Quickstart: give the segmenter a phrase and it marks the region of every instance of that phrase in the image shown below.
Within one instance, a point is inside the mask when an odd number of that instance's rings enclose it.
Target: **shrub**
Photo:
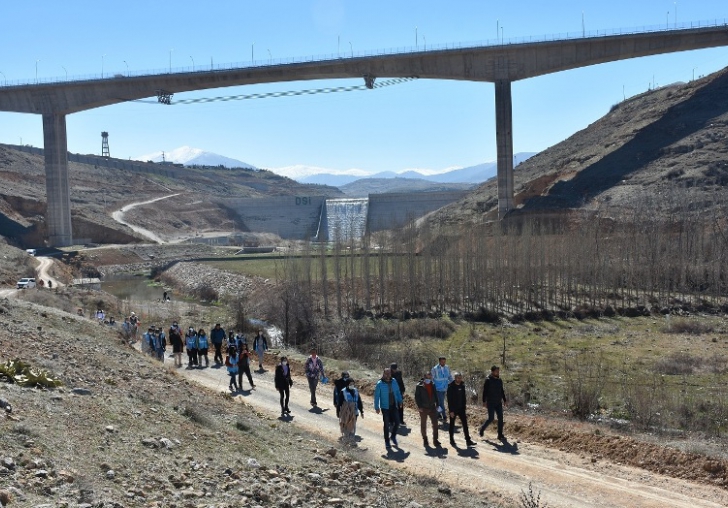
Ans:
[[[694,373],[695,368],[699,367],[702,362],[699,358],[694,357],[686,353],[676,352],[667,357],[656,360],[654,367],[654,371],[660,374],[669,375],[690,375]]]
[[[664,330],[665,333],[689,334],[692,335],[700,335],[713,332],[714,328],[710,324],[699,321],[695,319],[668,319],[668,323]]]
[[[565,360],[565,376],[567,383],[567,395],[573,415],[581,419],[585,419],[594,413],[600,406],[600,401],[607,379],[608,367],[603,355],[595,355],[591,352],[581,352],[572,357]]]

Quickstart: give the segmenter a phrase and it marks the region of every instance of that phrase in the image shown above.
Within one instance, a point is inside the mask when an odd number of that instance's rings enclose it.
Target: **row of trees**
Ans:
[[[641,206],[617,217],[594,211],[558,216],[523,216],[497,223],[459,229],[439,225],[417,228],[413,221],[399,230],[366,235],[361,241],[350,238],[347,243],[307,244],[303,251],[281,262],[278,277],[284,287],[281,298],[288,315],[295,314],[297,320],[307,321],[316,313],[328,318],[356,318],[368,313],[375,315],[435,315],[445,312],[464,314],[476,317],[525,315],[529,313],[573,313],[583,308],[607,313],[633,309],[672,309],[676,307],[715,307],[723,305],[728,285],[728,234],[726,230],[727,204],[712,206],[709,212],[694,210],[690,202],[682,203],[645,197]]]

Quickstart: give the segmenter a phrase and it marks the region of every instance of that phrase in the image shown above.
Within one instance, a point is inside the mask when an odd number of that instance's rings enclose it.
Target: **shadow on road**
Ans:
[[[328,408],[323,408],[316,406],[315,406],[310,409],[309,408],[309,413],[318,414],[323,414],[323,413],[328,411],[330,409]]]
[[[511,444],[505,439],[502,441],[494,441],[486,438],[485,442],[493,447],[494,450],[500,453],[505,453],[513,455],[519,455],[518,445],[515,443]]]
[[[442,447],[438,447],[427,446],[425,449],[425,455],[432,457],[435,457],[441,459],[446,459],[449,453],[449,449]]]
[[[393,448],[388,451],[384,454],[383,453],[381,457],[386,460],[398,462],[403,462],[410,456],[410,452],[402,450],[398,448]]]

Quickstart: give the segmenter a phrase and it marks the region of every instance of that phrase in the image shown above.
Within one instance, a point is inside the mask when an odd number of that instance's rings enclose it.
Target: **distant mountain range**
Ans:
[[[136,157],[135,159],[140,161],[166,162],[181,164],[188,166],[213,166],[211,167],[223,166],[227,168],[236,168],[259,169],[250,164],[200,149],[187,146],[183,146],[167,152],[162,151]]]
[[[451,190],[467,188],[473,185],[479,184],[495,176],[497,169],[497,163],[493,161],[473,166],[435,173],[431,171],[421,171],[411,170],[399,173],[388,171],[370,174],[362,170],[355,169],[343,171],[300,165],[270,170],[275,173],[293,179],[300,183],[326,185],[342,188],[363,180],[373,180],[371,184],[364,183],[344,191],[345,192],[359,195],[367,188],[383,188],[382,180],[398,179],[397,187],[406,187],[408,181],[418,180],[417,190]],[[259,169],[250,164],[197,148],[183,146],[167,152],[160,151],[136,157],[136,160],[182,164],[186,166],[208,166],[217,167]],[[532,152],[521,152],[514,155],[514,164],[519,164],[536,154]],[[456,184],[451,186],[440,184]],[[428,186],[427,182],[435,185]]]
[[[479,184],[496,175],[497,169],[497,163],[493,161],[469,167],[457,169],[435,174],[426,174],[412,170],[400,173],[389,171],[381,172],[365,176],[350,174],[338,174],[322,172],[294,179],[301,183],[320,184],[335,186],[340,188],[357,181],[364,179],[390,179],[394,178],[423,180],[429,182],[447,184]],[[521,163],[536,154],[535,152],[522,152],[514,155],[514,165]]]

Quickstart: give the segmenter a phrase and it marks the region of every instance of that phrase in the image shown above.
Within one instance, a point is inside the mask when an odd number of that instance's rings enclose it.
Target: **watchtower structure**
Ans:
[[[102,151],[101,156],[106,158],[110,158],[110,154],[108,140],[108,132],[105,131],[101,133],[102,139]]]

